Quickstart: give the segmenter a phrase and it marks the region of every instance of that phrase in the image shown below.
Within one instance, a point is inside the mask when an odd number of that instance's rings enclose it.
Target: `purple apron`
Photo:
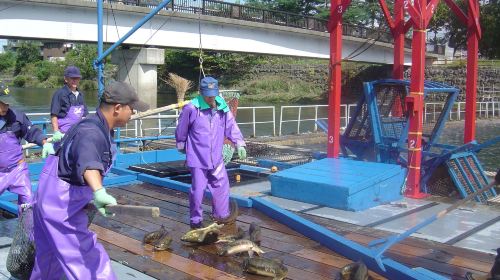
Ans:
[[[10,130],[4,133],[0,133],[0,194],[4,192],[6,189],[14,193],[18,194],[18,205],[25,203],[31,203],[32,193],[28,167],[24,160],[22,148],[17,137]],[[18,213],[21,214],[21,209],[18,207]]]
[[[101,244],[97,242],[96,234],[87,229],[88,218],[83,209],[93,198],[93,193],[91,187],[72,185],[58,178],[58,167],[59,157],[51,154],[47,159],[39,179],[39,185],[36,197],[37,201],[33,210],[34,220],[34,234],[36,249],[35,265],[30,279],[60,279],[63,274],[70,280],[75,279],[117,279],[111,267],[111,263],[108,255]],[[116,145],[111,145],[111,151],[114,159],[116,153]],[[106,172],[111,168],[111,163]]]
[[[59,129],[62,133],[66,133],[72,125],[76,123],[82,119],[84,112],[84,105],[74,105],[69,108],[69,109],[66,116],[63,118],[58,118],[58,123]]]

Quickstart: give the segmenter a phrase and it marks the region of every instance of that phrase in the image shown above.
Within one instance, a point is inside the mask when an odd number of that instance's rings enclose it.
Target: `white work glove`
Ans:
[[[247,155],[245,147],[242,146],[237,148],[238,155],[240,160],[242,160],[246,159]]]
[[[117,205],[117,202],[115,198],[107,193],[105,188],[101,188],[93,193],[94,198],[93,202],[98,211],[105,217],[111,216],[107,214],[106,213],[105,206],[110,205]]]
[[[46,158],[50,153],[51,155],[55,154],[55,151],[52,143],[46,142],[47,143],[43,144],[42,151],[42,158]]]
[[[60,142],[64,136],[66,134],[63,134],[63,133],[59,131],[55,131],[52,137],[52,142]]]

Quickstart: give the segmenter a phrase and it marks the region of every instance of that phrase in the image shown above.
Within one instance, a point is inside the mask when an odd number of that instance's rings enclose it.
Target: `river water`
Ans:
[[[51,97],[55,89],[50,89],[10,88],[11,92],[10,96],[3,98],[11,104],[11,106],[27,113],[45,113],[49,112]],[[500,119],[494,120],[478,120],[476,128],[476,136],[479,143],[500,135]],[[496,143],[498,144],[482,150],[478,155],[486,170],[495,170],[500,167],[500,143]],[[440,141],[442,143],[458,145],[463,142],[463,133],[464,127],[463,122],[455,122],[447,124]],[[279,126],[280,110],[281,106],[292,105],[299,105],[297,104],[268,104],[261,102],[256,102],[248,103],[240,102],[239,107],[262,106],[275,106],[276,130],[277,135],[279,131]],[[174,94],[162,93],[158,93],[158,107],[168,105],[176,102],[176,98]],[[263,122],[272,120],[272,110],[268,109],[261,109],[256,111],[255,116],[255,122]],[[238,123],[245,123],[252,122],[254,115],[251,110],[239,110],[237,118]],[[273,126],[271,123],[257,124],[255,131],[257,136],[272,134]],[[90,110],[95,109],[97,102],[97,92],[89,92],[84,95],[87,104]],[[297,122],[290,121],[284,124],[282,128],[282,134],[288,134],[297,133]],[[283,112],[283,120],[297,119],[297,110],[290,109]],[[307,121],[300,124],[300,132],[311,131],[314,129],[314,121]],[[255,134],[252,125],[247,124],[240,125],[243,134],[247,137]],[[302,113],[302,119],[307,118],[314,119],[316,112],[312,109],[305,109]],[[321,108],[318,112],[318,117],[326,117],[327,112],[325,108]]]

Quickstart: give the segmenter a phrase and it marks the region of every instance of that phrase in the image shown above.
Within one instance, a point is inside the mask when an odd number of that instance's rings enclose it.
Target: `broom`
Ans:
[[[177,102],[179,103],[184,101],[184,99],[186,92],[194,85],[191,81],[184,78],[174,73],[169,73],[169,77],[168,80],[165,80],[160,77],[161,80],[170,86],[175,89],[177,97]]]

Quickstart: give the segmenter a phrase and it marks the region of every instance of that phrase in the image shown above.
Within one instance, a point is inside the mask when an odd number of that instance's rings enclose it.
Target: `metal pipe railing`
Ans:
[[[176,110],[174,114],[160,114],[146,117],[140,120],[134,120],[128,123],[125,127],[120,129],[120,133],[114,136],[118,138],[114,141],[127,142],[142,140],[153,140],[147,137],[162,137],[171,135],[161,135],[157,136],[147,135],[150,130],[155,132],[151,134],[161,134],[166,131],[173,132],[177,124],[179,114]],[[279,118],[278,136],[284,135],[283,126],[285,123],[297,122],[296,128],[288,132],[298,133],[302,132],[304,122],[315,122],[310,126],[314,132],[318,129],[316,122],[318,120],[327,119],[327,113],[328,105],[298,105],[296,106],[281,106]],[[238,112],[241,112],[250,110],[250,114],[242,120],[244,114],[239,113],[237,116],[239,126],[251,126],[251,132],[253,136],[260,136],[276,135],[276,106],[253,106],[251,107],[238,107]],[[496,118],[500,117],[500,101],[478,102],[477,111],[478,117],[492,118]],[[52,132],[49,113],[27,113],[28,117],[32,120],[33,125],[41,126],[42,130],[46,135],[51,136]],[[442,102],[426,102],[424,109],[424,120],[427,122],[435,122],[441,113],[444,103]],[[464,112],[465,102],[457,102],[454,107],[450,112],[449,120],[454,121],[460,121]],[[345,128],[350,120],[352,108],[356,107],[356,104],[342,104],[341,124]],[[268,134],[262,133],[263,129],[259,135],[259,125],[272,125],[272,131]],[[162,120],[171,120],[166,125]],[[265,113],[265,110],[269,110],[273,113]],[[121,139],[138,139],[123,141]]]

